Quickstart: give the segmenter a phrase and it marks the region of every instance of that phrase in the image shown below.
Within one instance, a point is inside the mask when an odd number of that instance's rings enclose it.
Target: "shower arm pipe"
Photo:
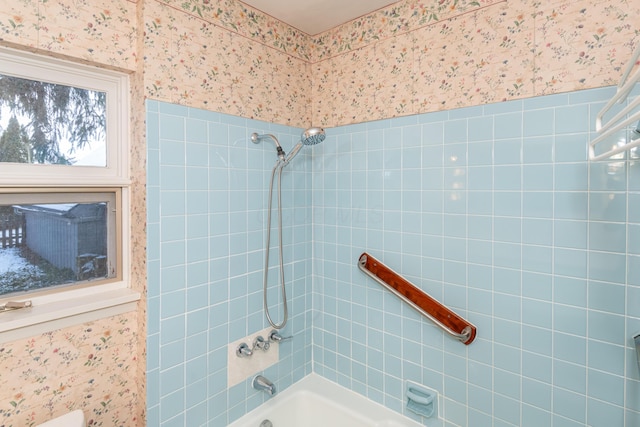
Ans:
[[[421,290],[394,271],[365,252],[359,257],[358,266],[361,271],[397,296],[450,335],[467,346],[476,338],[476,327]]]

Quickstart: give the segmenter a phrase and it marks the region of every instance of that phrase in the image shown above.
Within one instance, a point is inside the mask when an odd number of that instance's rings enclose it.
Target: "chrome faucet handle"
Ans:
[[[285,337],[281,336],[278,331],[274,329],[270,332],[269,337],[269,341],[279,343],[283,341],[289,340],[293,338],[293,336],[289,336]]]
[[[261,336],[257,336],[254,341],[253,345],[253,349],[257,348],[262,350],[265,351],[269,350],[271,344],[267,341]]]
[[[237,347],[236,352],[237,357],[250,357],[253,353],[252,349],[250,349],[246,343],[242,343]]]

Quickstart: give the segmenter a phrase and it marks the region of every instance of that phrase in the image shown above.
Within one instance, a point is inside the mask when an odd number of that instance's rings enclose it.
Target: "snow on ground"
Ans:
[[[37,267],[29,263],[26,259],[21,257],[18,248],[5,248],[0,250],[0,275],[5,273],[12,272],[27,271],[31,269],[37,269]]]

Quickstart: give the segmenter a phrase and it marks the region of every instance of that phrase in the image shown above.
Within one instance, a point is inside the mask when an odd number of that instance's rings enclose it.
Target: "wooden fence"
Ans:
[[[0,249],[15,247],[20,247],[26,244],[26,226],[25,217],[22,215],[12,215],[10,216],[0,217]]]

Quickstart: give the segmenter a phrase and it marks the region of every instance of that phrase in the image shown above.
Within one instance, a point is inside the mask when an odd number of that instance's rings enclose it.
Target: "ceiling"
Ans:
[[[315,35],[325,31],[386,6],[398,2],[393,0],[242,0],[242,2],[296,28],[310,35]]]

